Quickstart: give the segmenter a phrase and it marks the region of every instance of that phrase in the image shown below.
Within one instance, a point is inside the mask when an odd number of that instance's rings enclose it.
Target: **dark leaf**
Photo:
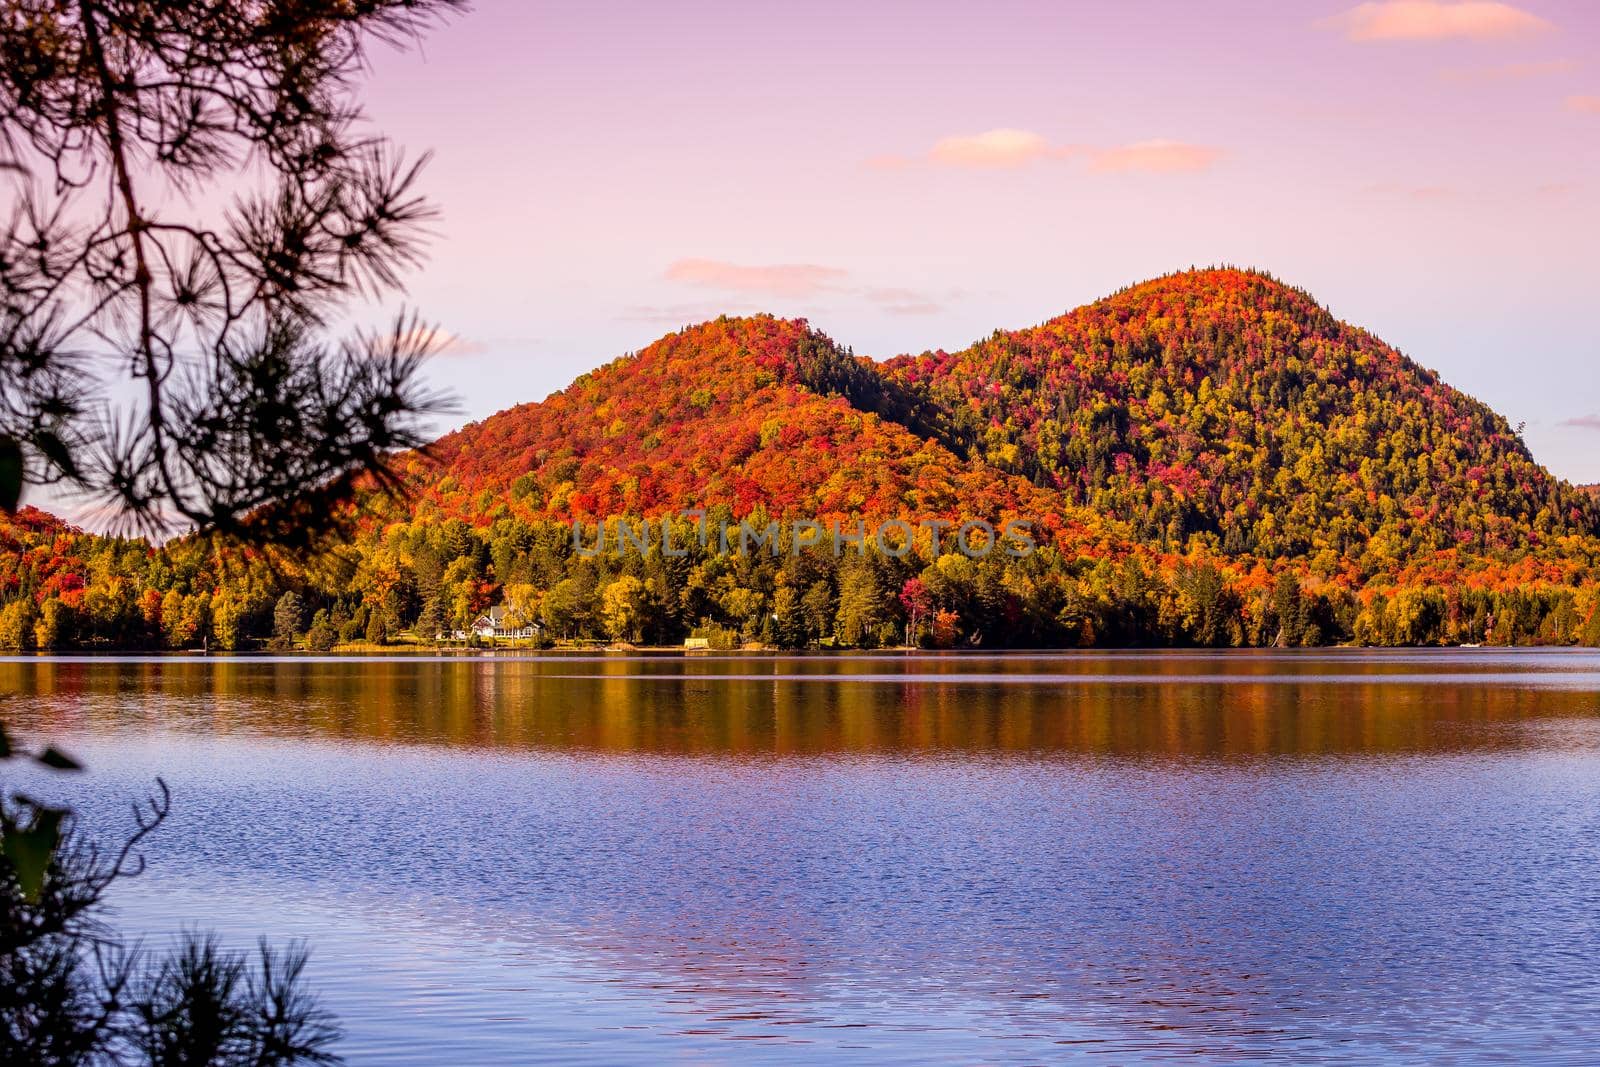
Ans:
[[[0,848],[11,865],[24,899],[31,904],[39,899],[50,863],[60,840],[60,826],[65,812],[53,808],[37,807],[31,825],[25,827],[7,826],[0,844]]]
[[[83,766],[76,760],[52,746],[46,748],[36,759],[42,765],[61,770],[82,770]]]

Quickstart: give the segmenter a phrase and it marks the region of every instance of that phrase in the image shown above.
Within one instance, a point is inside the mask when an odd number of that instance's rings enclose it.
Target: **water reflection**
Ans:
[[[199,921],[247,938],[262,930],[314,940],[319,981],[352,1030],[344,1053],[365,1063],[946,1062],[1245,1060],[1283,1054],[1323,1062],[1511,1059],[1581,1062],[1600,1041],[1600,691],[1592,654],[743,658],[24,660],[0,662],[5,717],[72,743],[96,771],[78,798],[91,818],[113,826],[126,797],[162,772],[180,799],[145,883],[127,898],[127,921],[153,931]]]
[[[1027,657],[644,658],[498,657],[343,660],[238,658],[113,660],[39,658],[0,660],[0,693],[20,697],[6,713],[19,722],[91,730],[159,728],[497,748],[669,753],[1020,752],[1231,756],[1460,750],[1532,744],[1526,726],[1600,711],[1600,658],[1584,654],[1323,654],[1299,655],[1126,655]]]

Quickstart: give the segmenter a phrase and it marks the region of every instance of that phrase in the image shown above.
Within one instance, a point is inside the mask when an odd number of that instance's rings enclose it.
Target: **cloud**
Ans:
[[[1600,432],[1600,414],[1590,414],[1564,420],[1557,425],[1562,427],[1583,429]]]
[[[1553,200],[1564,200],[1582,191],[1583,187],[1581,183],[1573,181],[1543,183],[1534,188],[1534,194],[1542,199]]]
[[[1371,0],[1317,23],[1318,28],[1337,30],[1352,42],[1462,39],[1491,40],[1523,36],[1553,29],[1549,22],[1516,6],[1496,0]]]
[[[669,265],[664,275],[666,280],[704,287],[732,291],[790,297],[807,297],[836,288],[849,272],[840,269],[810,264],[786,264],[753,266],[708,259],[680,259]]]
[[[868,288],[862,293],[867,300],[877,305],[888,314],[908,316],[937,314],[945,310],[946,302],[914,290],[902,288]],[[952,292],[947,299],[955,299],[960,293]]]
[[[622,321],[630,321],[677,325],[708,321],[725,314],[734,315],[756,313],[762,309],[752,305],[703,302],[662,305],[631,305],[624,308],[617,318]]]
[[[929,152],[929,160],[940,165],[957,167],[1010,169],[1027,165],[1040,160],[1063,155],[1066,150],[1052,147],[1046,138],[1033,131],[1011,128],[999,128],[969,136],[951,136],[940,139]]]
[[[461,337],[431,326],[415,326],[402,337],[401,349],[421,348],[436,356],[466,356],[483,354],[489,351],[489,345]]]
[[[1017,169],[1047,160],[1086,159],[1090,171],[1104,173],[1148,172],[1157,173],[1193,172],[1209,168],[1223,154],[1219,149],[1175,140],[1147,140],[1119,146],[1101,146],[1054,144],[1037,132],[1012,128],[1001,128],[970,136],[950,136],[937,141],[924,159],[934,166],[973,169]],[[903,170],[919,161],[900,155],[882,155],[866,160],[866,167],[877,170]]]
[[[1397,197],[1419,201],[1431,201],[1448,199],[1457,195],[1458,191],[1450,186],[1438,185],[1407,185],[1392,183],[1380,183],[1366,186],[1364,191],[1370,194],[1381,196]]]
[[[1208,169],[1221,155],[1220,150],[1206,146],[1170,140],[1149,140],[1111,148],[1091,150],[1091,171],[1106,173],[1145,172],[1158,173],[1193,172]]]
[[[432,326],[420,325],[409,329],[401,338],[401,350],[424,350],[434,357],[444,358],[477,356],[490,353],[527,352],[544,344],[543,339],[532,336],[496,336],[480,339],[463,337]]]
[[[1600,115],[1600,95],[1576,95],[1566,98],[1566,109],[1573,112]]]
[[[680,259],[669,265],[663,276],[665,280],[733,293],[795,298],[834,296],[867,301],[890,315],[922,315],[939,313],[962,293],[954,289],[942,297],[907,288],[862,285],[852,281],[848,270],[811,264],[768,265],[744,265],[709,259]],[[701,304],[637,305],[626,308],[623,319],[660,322],[700,321],[720,314],[761,310],[751,305]]]
[[[1440,73],[1444,80],[1460,84],[1482,84],[1529,80],[1537,78],[1556,76],[1574,71],[1579,64],[1570,59],[1558,59],[1532,62],[1516,63],[1485,67],[1448,69]]]
[[[456,335],[442,334],[438,338],[439,346],[436,350],[436,354],[442,356],[466,356],[483,354],[489,351],[489,347],[486,343],[461,337]]]

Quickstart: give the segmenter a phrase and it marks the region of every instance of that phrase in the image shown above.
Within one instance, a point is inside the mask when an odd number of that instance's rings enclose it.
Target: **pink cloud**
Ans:
[[[1544,77],[1549,77],[1572,72],[1578,67],[1572,59],[1558,59],[1472,68],[1460,68],[1444,71],[1441,75],[1445,80],[1462,84],[1477,84],[1527,80]]]
[[[667,266],[664,276],[666,280],[731,291],[790,297],[808,297],[834,288],[849,274],[845,270],[812,264],[744,265],[709,259],[680,259]]]
[[[1451,187],[1442,185],[1407,185],[1391,183],[1379,183],[1368,186],[1365,191],[1373,195],[1398,197],[1420,201],[1427,201],[1448,199],[1457,195],[1457,190]]]
[[[628,305],[616,318],[621,321],[646,322],[667,325],[682,325],[712,320],[723,314],[735,315],[759,312],[761,309],[752,305],[728,304],[706,302],[663,305]]]
[[[666,280],[735,293],[804,298],[824,295],[864,300],[888,314],[903,315],[935,314],[944,310],[947,302],[960,297],[960,291],[952,290],[943,298],[907,288],[866,286],[848,281],[850,273],[843,269],[810,264],[751,266],[704,259],[682,259],[670,264],[664,275]],[[724,313],[757,310],[751,306],[737,307],[706,304],[677,304],[661,306],[636,305],[625,309],[621,318],[642,321],[671,322],[698,321]]]
[[[886,313],[905,316],[937,314],[945,309],[945,303],[915,290],[900,288],[868,288],[863,294],[867,300],[877,305]]]
[[[1559,425],[1565,427],[1591,430],[1600,432],[1600,414],[1591,414],[1563,420]]]
[[[1140,172],[1165,173],[1202,171],[1209,168],[1222,154],[1217,148],[1170,140],[1147,140],[1126,145],[1092,151],[1091,171],[1107,173]]]
[[[1516,6],[1496,0],[1371,0],[1317,23],[1318,27],[1340,31],[1351,42],[1375,41],[1465,39],[1490,40],[1528,35],[1553,28],[1549,22]]]
[[[489,346],[485,343],[453,335],[441,335],[440,345],[436,354],[445,356],[454,355],[463,356],[484,354],[489,350]]]
[[[1545,183],[1536,187],[1534,191],[1535,195],[1541,198],[1549,200],[1564,200],[1580,192],[1584,188],[1580,182],[1567,181]]]
[[[1147,140],[1124,145],[1100,148],[1082,145],[1054,144],[1036,132],[1011,128],[999,128],[975,135],[946,137],[938,141],[928,153],[927,161],[935,165],[976,169],[1016,169],[1042,161],[1080,157],[1088,160],[1090,171],[1109,173],[1142,171],[1162,173],[1201,171],[1211,166],[1223,153],[1211,147],[1172,140]],[[913,161],[904,156],[880,156],[867,160],[867,167],[880,170],[898,170],[910,166]]]
[[[1579,113],[1594,114],[1600,114],[1600,95],[1575,95],[1567,98],[1566,103],[1567,110]]]
[[[1048,140],[1037,132],[1011,128],[997,128],[976,135],[947,137],[938,141],[929,153],[929,159],[934,163],[948,166],[982,168],[1016,168],[1044,159],[1062,155],[1065,150],[1052,147]]]

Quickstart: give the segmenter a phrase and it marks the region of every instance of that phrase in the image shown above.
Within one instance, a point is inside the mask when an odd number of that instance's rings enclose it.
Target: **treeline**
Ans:
[[[1441,584],[1373,584],[1359,590],[1261,565],[1243,573],[1208,557],[1076,557],[1048,545],[1021,559],[997,551],[980,560],[947,550],[935,556],[924,539],[900,559],[872,545],[792,549],[786,530],[777,550],[722,554],[714,537],[702,545],[694,522],[675,524],[672,541],[685,555],[663,555],[658,542],[645,551],[579,551],[569,524],[504,518],[485,528],[456,520],[396,522],[309,562],[289,563],[198,537],[157,549],[141,541],[98,537],[40,520],[10,526],[0,551],[0,646],[9,649],[258,649],[447,640],[496,604],[505,608],[505,625],[537,628],[536,644],[599,641],[675,646],[701,635],[715,648],[757,643],[774,648],[971,647],[1290,647],[1356,643],[1371,645],[1539,644],[1600,646],[1600,597],[1595,586],[1515,577],[1495,584],[1480,574]],[[576,542],[592,549],[596,536],[590,527]]]

